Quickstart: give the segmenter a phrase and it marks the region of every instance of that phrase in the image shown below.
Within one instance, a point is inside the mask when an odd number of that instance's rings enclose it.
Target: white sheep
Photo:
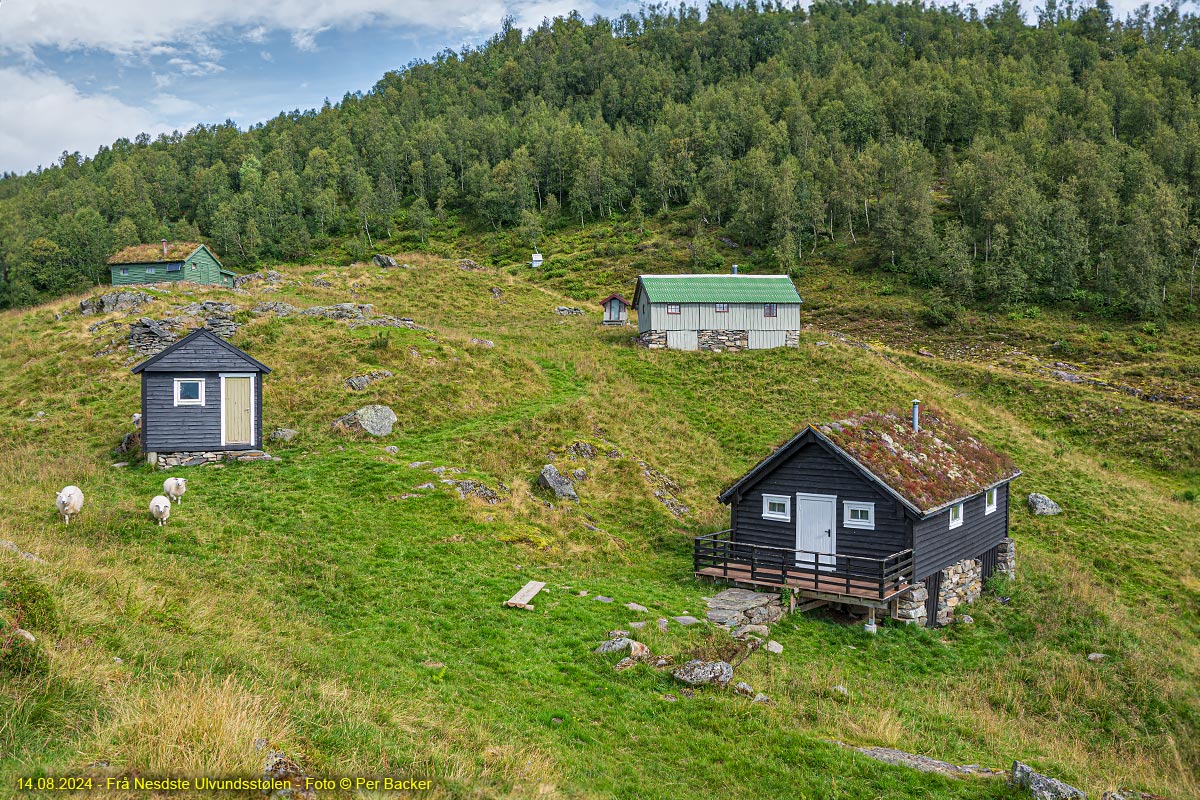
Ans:
[[[57,493],[56,504],[57,511],[64,517],[65,523],[69,524],[70,516],[79,514],[84,504],[84,496],[81,490],[76,485],[69,485]]]
[[[140,429],[141,427],[142,413],[134,413],[131,417],[131,421],[135,428]]]
[[[153,498],[150,502],[149,509],[152,516],[158,520],[159,526],[163,526],[170,517],[171,502],[166,496],[158,495]]]
[[[181,499],[186,490],[186,479],[177,477],[168,477],[163,484],[163,491],[166,496],[173,499],[177,504],[181,502]]]

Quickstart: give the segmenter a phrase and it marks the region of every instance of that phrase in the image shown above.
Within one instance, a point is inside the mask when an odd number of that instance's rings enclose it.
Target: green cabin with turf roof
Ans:
[[[787,275],[738,275],[736,265],[732,274],[641,275],[632,300],[638,314],[638,342],[651,349],[699,350],[717,352],[799,346],[801,296]]]
[[[116,286],[186,281],[204,285],[215,285],[233,288],[235,273],[225,268],[206,244],[189,242],[169,242],[165,239],[159,244],[142,244],[124,248],[108,258],[112,285]]]

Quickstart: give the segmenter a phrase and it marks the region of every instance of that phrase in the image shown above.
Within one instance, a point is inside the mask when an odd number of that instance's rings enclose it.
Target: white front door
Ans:
[[[813,566],[818,560],[822,569],[833,569],[837,561],[833,556],[836,551],[836,496],[797,493],[796,497],[797,551],[806,551],[797,555],[797,564]]]

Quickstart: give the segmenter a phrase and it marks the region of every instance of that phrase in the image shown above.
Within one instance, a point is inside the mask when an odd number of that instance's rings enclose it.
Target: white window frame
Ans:
[[[985,492],[985,515],[993,513],[997,510],[998,504],[998,487],[993,487]]]
[[[714,303],[714,313],[729,313],[729,303]]]
[[[258,408],[256,400],[256,373],[220,373],[221,392],[220,413],[220,433],[222,447],[228,444],[226,439],[225,408],[226,389],[225,384],[227,378],[250,378],[250,398],[251,408],[250,431],[250,440],[249,447],[252,447],[257,440],[256,420]]]
[[[791,497],[787,495],[763,494],[762,515],[764,519],[787,522],[791,522]],[[775,511],[771,511],[769,507],[771,502],[778,503],[783,503],[785,511],[781,513]]]
[[[166,268],[166,272],[177,272],[182,271],[183,265],[181,264],[168,264]]]
[[[965,504],[960,502],[950,507],[949,518],[949,529],[955,529],[963,525],[965,518]],[[956,522],[955,518],[955,511],[958,510],[958,518]]]
[[[875,530],[875,517],[874,508],[875,504],[872,502],[850,501],[843,501],[843,527],[856,529]],[[865,520],[852,518],[851,511],[864,510],[868,512],[868,519]]]
[[[120,274],[123,275],[128,275],[130,270],[126,267],[122,267],[121,269],[120,267]]]
[[[157,268],[155,267],[146,267],[146,273],[149,274],[156,274]]]
[[[666,306],[666,313],[669,315],[681,315],[681,304],[675,303],[667,303]]]
[[[206,405],[206,381],[202,378],[174,378],[173,385],[174,406],[178,407],[183,406],[200,406],[202,407]],[[191,399],[183,399],[180,395],[180,388],[182,383],[195,383],[199,384],[199,398],[195,400]]]

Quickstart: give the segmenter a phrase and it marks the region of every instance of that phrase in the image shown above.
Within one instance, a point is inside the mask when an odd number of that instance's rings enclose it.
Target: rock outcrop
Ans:
[[[375,436],[385,436],[390,434],[398,418],[392,409],[386,406],[377,404],[363,407],[336,420],[332,423],[332,427],[336,430],[347,432],[360,432]]]
[[[553,464],[545,464],[542,469],[538,479],[538,485],[550,490],[558,497],[578,501],[578,496],[570,480],[563,476]]]
[[[131,312],[139,310],[142,305],[153,300],[152,296],[144,292],[138,291],[121,290],[103,294],[102,296],[82,300],[79,305],[81,314],[85,316],[118,312]]]
[[[1061,507],[1054,501],[1044,494],[1036,493],[1030,493],[1027,499],[1027,505],[1031,513],[1038,516],[1043,516],[1056,515],[1062,513]]]

